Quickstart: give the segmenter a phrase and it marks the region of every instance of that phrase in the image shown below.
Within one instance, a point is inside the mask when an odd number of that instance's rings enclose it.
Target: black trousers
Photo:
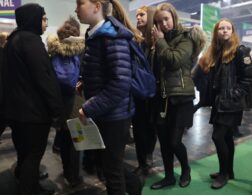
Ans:
[[[70,132],[69,130],[61,130],[56,132],[56,137],[54,137],[59,139],[60,151],[60,155],[62,160],[63,168],[63,174],[69,183],[74,182],[78,180],[80,176],[80,152],[75,150],[71,137]]]
[[[165,171],[165,176],[168,178],[173,178],[174,176],[174,155],[177,155],[176,156],[179,161],[181,165],[182,171],[182,175],[184,170],[185,172],[189,167],[187,153],[186,147],[185,146],[182,142],[182,137],[184,130],[184,128],[169,128],[169,126],[160,126],[159,124],[158,131],[158,138],[159,138],[162,157]]]
[[[179,103],[175,105],[168,103],[168,109],[166,117],[161,120],[161,118],[158,120],[157,125],[158,138],[159,138],[162,157],[164,165],[165,173],[166,178],[174,178],[174,156],[175,154],[181,165],[182,171],[182,175],[189,167],[186,147],[182,142],[182,138],[184,131],[185,127],[189,127],[192,126],[193,112],[193,105],[191,101],[189,102]]]
[[[43,124],[21,123],[16,122],[10,124],[12,131],[12,138],[17,154],[17,166],[15,170],[15,174],[19,181],[19,195],[30,195],[37,191],[39,187],[39,169],[40,163],[45,151],[50,127],[50,124]]]
[[[75,98],[75,93],[66,94],[63,90],[63,99],[64,107],[62,117],[63,118],[61,126],[59,131],[56,132],[55,143],[56,145],[57,141],[60,147],[60,153],[62,161],[63,167],[64,176],[67,180],[69,182],[75,182],[79,179],[80,175],[80,152],[75,150],[72,140],[71,135],[66,123],[67,119],[69,119],[71,114],[73,110]]]
[[[233,136],[233,128],[236,128],[234,127],[229,127],[224,125],[218,124],[214,124],[213,127],[213,131],[212,138],[216,148],[219,162],[219,170],[220,174],[224,175],[233,174],[233,170],[234,152],[235,150]]]
[[[113,121],[105,122],[100,122],[96,121],[97,126],[98,126],[106,148],[99,153],[101,158],[103,172],[106,180],[107,194],[110,195],[125,195],[126,190],[124,170],[123,162],[124,158],[125,147],[128,137],[131,120],[129,119],[124,119],[122,120]]]
[[[6,124],[3,118],[3,116],[4,115],[0,114],[0,138],[3,133],[6,127]],[[1,108],[2,108],[2,107],[1,106]]]
[[[136,100],[135,103],[135,109],[136,107],[135,114],[132,119],[133,129],[133,133],[135,144],[137,159],[140,167],[147,167],[147,155],[152,155],[153,151],[154,151],[157,138],[155,127],[153,121],[151,121],[151,114],[147,104],[145,100]]]

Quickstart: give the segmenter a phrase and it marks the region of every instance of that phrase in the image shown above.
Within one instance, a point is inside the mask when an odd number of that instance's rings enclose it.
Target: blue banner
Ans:
[[[21,0],[0,0],[0,18],[15,18],[15,9],[21,5]]]

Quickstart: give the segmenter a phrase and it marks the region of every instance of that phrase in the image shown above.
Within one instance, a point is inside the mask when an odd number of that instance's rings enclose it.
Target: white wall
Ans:
[[[22,0],[22,4],[31,3],[37,3],[44,7],[48,18],[48,24],[49,26],[43,37],[47,37],[49,33],[50,34],[55,34],[58,27],[63,24],[64,21],[71,15],[76,17],[75,9],[76,7],[76,0]],[[129,0],[120,0],[120,1],[125,9],[128,10],[129,2]],[[81,31],[82,35],[84,34],[87,27],[87,25],[81,25]],[[135,10],[133,13],[129,13],[131,19],[135,24]]]
[[[62,24],[64,20],[66,20],[69,15],[71,15],[76,16],[75,11],[74,13],[76,6],[76,0],[22,0],[22,4],[29,3],[33,2],[38,3],[45,8],[45,10],[49,19],[49,26],[58,26]],[[126,10],[128,10],[129,0],[120,0],[121,4],[123,5]]]
[[[49,18],[49,26],[58,26],[62,24],[68,17],[70,15],[76,16],[75,11],[74,13],[75,7],[75,0],[22,0],[22,4],[29,3],[37,3],[44,7],[48,18]]]
[[[70,15],[75,17],[77,18],[75,11],[76,5],[76,1],[74,0],[22,0],[22,4],[31,3],[37,3],[41,5],[41,6],[45,8],[45,11],[48,18],[48,26],[47,30],[42,36],[43,41],[45,42],[46,37],[51,34],[56,34],[57,29],[59,28]],[[81,25],[81,35],[84,36],[85,31],[87,27],[87,25]]]

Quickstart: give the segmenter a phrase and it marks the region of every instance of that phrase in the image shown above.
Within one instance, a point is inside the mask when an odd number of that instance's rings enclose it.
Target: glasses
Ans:
[[[42,20],[44,22],[47,24],[48,24],[48,18],[47,17],[43,17]]]

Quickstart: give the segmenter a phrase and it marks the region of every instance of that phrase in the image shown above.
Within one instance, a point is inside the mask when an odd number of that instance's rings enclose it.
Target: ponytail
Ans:
[[[135,38],[136,42],[141,43],[143,40],[143,38],[139,30],[133,26],[128,17],[125,11],[121,5],[118,0],[109,0],[112,5],[113,9],[112,10],[112,16],[113,16],[123,24],[131,31],[132,31],[134,35],[134,40]]]
[[[135,41],[139,43],[143,41],[144,40],[142,36],[141,35],[140,31],[135,28],[131,23],[125,11],[122,6],[118,0],[89,0],[93,3],[99,2],[102,4],[102,8],[104,17],[105,17],[111,14],[125,26],[133,33]],[[111,4],[112,6],[112,13],[111,10]]]

